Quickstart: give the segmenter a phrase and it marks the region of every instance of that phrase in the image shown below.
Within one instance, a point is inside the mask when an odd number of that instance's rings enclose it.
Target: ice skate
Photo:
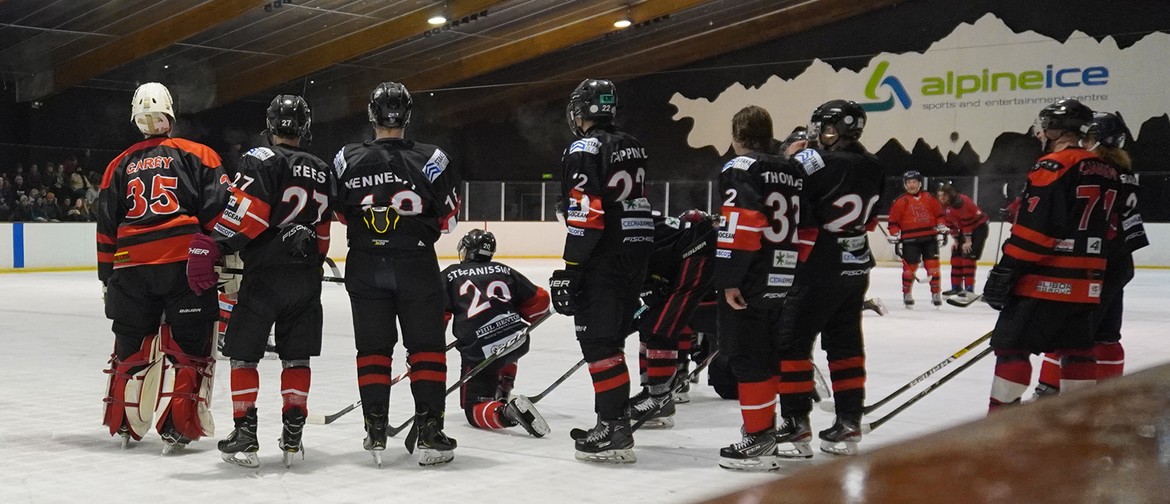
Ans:
[[[543,437],[551,431],[547,423],[536,409],[528,397],[521,395],[514,397],[505,404],[503,411],[504,416],[521,427],[534,437]]]
[[[941,294],[936,292],[937,293],[932,293],[931,298],[932,305],[938,309],[943,303]]]
[[[1060,391],[1059,387],[1055,387],[1044,383],[1038,383],[1035,388],[1031,401],[1035,401],[1054,396],[1059,395]]]
[[[776,444],[791,443],[794,448],[787,450],[776,447],[776,455],[781,458],[798,459],[807,459],[813,456],[811,445],[812,434],[809,419],[805,417],[784,417],[782,425],[774,434]]]
[[[904,305],[906,309],[912,309],[915,303],[911,293],[904,293],[903,298]]]
[[[283,462],[287,469],[291,467],[294,457],[297,453],[301,453],[301,460],[305,459],[301,440],[306,418],[303,412],[298,408],[293,408],[283,414],[283,426],[281,438],[279,440],[279,446],[283,452]]]
[[[863,309],[872,310],[880,316],[885,316],[888,312],[888,310],[880,298],[872,298],[864,301],[863,305]]]
[[[259,462],[257,454],[259,447],[256,434],[257,428],[257,414],[255,408],[250,408],[245,416],[234,419],[235,428],[226,439],[219,442],[217,446],[221,454],[221,458],[226,462],[246,467],[255,468],[259,467]]]
[[[679,365],[676,371],[672,386],[673,394],[673,401],[676,405],[690,403],[690,398],[689,394],[691,381],[690,383],[689,378],[690,372],[689,367],[689,361]]]
[[[125,450],[129,449],[132,438],[130,432],[129,427],[124,424],[117,429],[117,434],[120,438],[120,449]]]
[[[962,288],[958,287],[953,287],[948,290],[941,293],[944,296],[954,296],[960,294],[964,292]]]
[[[442,426],[439,419],[420,414],[416,421],[417,437],[415,448],[418,452],[418,462],[420,466],[432,466],[451,462],[454,458],[453,451],[457,446],[457,441],[447,436],[442,430]]]
[[[191,441],[190,439],[183,436],[176,431],[173,427],[170,427],[159,434],[164,444],[162,451],[162,455],[169,455],[180,449],[186,447]]]
[[[633,450],[634,442],[628,417],[611,420],[599,420],[595,427],[585,432],[585,436],[575,441],[576,459],[585,462],[612,463],[632,463],[637,461]]]
[[[365,416],[364,422],[367,435],[363,442],[363,446],[371,455],[378,466],[382,467],[382,452],[385,450],[387,434],[386,435],[388,421],[387,417],[386,408],[381,406],[372,406],[369,411]]]
[[[862,437],[862,433],[859,419],[843,418],[838,416],[833,426],[820,432],[818,436],[822,439],[821,451],[836,455],[858,455],[858,444]]]
[[[664,429],[673,427],[675,410],[674,401],[669,390],[661,394],[651,394],[651,387],[644,387],[642,391],[627,402],[627,414],[633,421],[641,423],[641,427],[653,429]]]
[[[741,441],[721,449],[719,466],[726,469],[744,471],[767,471],[779,469],[781,459],[777,454],[776,434],[772,429],[753,434],[744,434]]]

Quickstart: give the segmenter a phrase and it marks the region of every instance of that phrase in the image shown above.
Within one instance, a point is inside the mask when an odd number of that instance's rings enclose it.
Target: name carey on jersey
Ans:
[[[360,188],[371,187],[386,184],[396,183],[405,185],[412,189],[416,189],[415,184],[408,180],[402,178],[392,172],[383,172],[378,174],[360,176],[347,179],[344,183],[347,188],[352,190]]]
[[[511,275],[511,268],[501,265],[488,265],[479,267],[467,268],[462,268],[454,269],[447,273],[448,281],[453,281],[461,276],[473,276],[486,275],[496,273],[507,275]]]

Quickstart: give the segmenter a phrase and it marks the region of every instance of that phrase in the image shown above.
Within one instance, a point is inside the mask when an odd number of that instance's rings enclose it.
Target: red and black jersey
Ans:
[[[547,291],[535,285],[522,274],[508,266],[494,261],[480,262],[467,262],[455,263],[443,270],[444,290],[446,294],[448,311],[454,318],[453,333],[459,341],[458,345],[461,352],[483,348],[484,355],[478,357],[482,358],[491,354],[491,343],[501,341],[540,318],[549,311],[550,299]]]
[[[1030,171],[1017,218],[1003,247],[1004,256],[1000,264],[1019,272],[1021,276],[1013,288],[1016,295],[1057,301],[1099,304],[1109,242],[1110,221],[1116,222],[1115,214],[1123,203],[1119,199],[1121,188],[1120,178],[1116,168],[1080,147],[1044,155]]]
[[[798,261],[797,232],[804,173],[800,166],[778,156],[754,152],[733,159],[724,165],[719,177],[719,189],[723,197],[721,222],[717,240],[715,287],[720,289],[740,288],[745,299],[781,300],[792,286]]]
[[[568,230],[563,259],[569,264],[582,264],[592,258],[636,250],[648,253],[653,249],[654,229],[650,203],[646,197],[644,185],[647,156],[645,150],[637,139],[608,125],[599,125],[590,129],[584,137],[573,142],[563,156],[562,196],[566,204],[564,218]]]
[[[153,137],[133,145],[110,162],[104,174],[97,202],[97,251],[99,279],[106,282],[113,269],[145,265],[181,262],[187,260],[187,250],[192,234],[211,229],[226,202],[228,180],[222,169],[220,157],[207,146],[181,138]]]
[[[212,235],[225,253],[240,251],[246,268],[266,265],[319,262],[328,249],[332,206],[336,190],[335,175],[327,163],[301,148],[285,145],[251,148],[240,160],[227,204],[215,226]],[[316,239],[309,249],[302,240]]]
[[[956,194],[955,199],[943,208],[944,215],[947,226],[955,236],[971,236],[975,229],[987,223],[989,219],[969,197],[963,194]]]
[[[449,164],[448,155],[436,146],[402,139],[388,138],[347,145],[338,152],[334,160],[338,187],[338,213],[347,225],[348,243],[351,248],[375,252],[406,248],[432,247],[442,233],[448,233],[455,228],[461,200],[458,193],[459,175]]]
[[[1112,248],[1119,252],[1130,253],[1149,245],[1148,238],[1145,231],[1140,211],[1139,200],[1140,186],[1137,176],[1131,173],[1125,173],[1119,170],[1121,185],[1120,191],[1118,195],[1120,208],[1117,217],[1119,222],[1111,227],[1117,229],[1117,237],[1121,241]]]
[[[937,199],[926,191],[920,191],[916,194],[903,193],[893,203],[889,211],[888,220],[889,233],[893,236],[899,236],[903,241],[921,238],[932,238],[938,233],[937,227],[946,223],[942,206]]]
[[[652,334],[670,336],[677,335],[686,328],[698,304],[713,295],[714,263],[717,231],[712,219],[704,219],[694,223],[683,222],[679,218],[655,216],[655,248],[648,262],[646,279],[640,296],[649,309],[649,317],[643,317],[640,330]]]
[[[840,150],[805,149],[792,157],[805,170],[799,221],[800,231],[801,263],[798,267],[797,281],[815,281],[825,275],[864,276],[875,263],[867,239],[867,232],[877,225],[873,210],[880,197],[884,182],[881,167],[877,159],[859,144],[855,143]]]

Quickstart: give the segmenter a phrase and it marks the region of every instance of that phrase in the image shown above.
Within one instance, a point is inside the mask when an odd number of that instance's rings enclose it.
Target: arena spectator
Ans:
[[[13,222],[30,222],[35,218],[33,217],[34,210],[31,198],[27,195],[21,195],[18,203],[14,209],[11,217]]]
[[[67,212],[65,220],[75,222],[86,222],[94,220],[88,204],[84,197],[80,197],[75,200]]]
[[[80,168],[75,168],[70,176],[69,183],[71,197],[75,199],[84,198],[88,186],[88,182]]]

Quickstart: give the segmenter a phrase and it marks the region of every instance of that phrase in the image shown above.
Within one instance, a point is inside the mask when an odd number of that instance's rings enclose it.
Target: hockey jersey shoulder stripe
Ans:
[[[439,177],[449,164],[449,157],[440,149],[436,148],[433,153],[421,169],[428,180],[433,183]]]
[[[222,162],[218,154],[208,146],[195,142],[181,138],[170,138],[161,143],[192,154],[199,158],[204,165],[211,168],[217,168],[221,166]]]
[[[1053,249],[1057,243],[1057,239],[1035,230],[1017,222],[1011,227],[1012,236],[1014,236],[1048,249]]]
[[[725,171],[729,169],[749,170],[751,167],[757,160],[751,157],[745,156],[739,156],[725,163],[721,171]]]
[[[569,154],[581,152],[594,155],[598,154],[601,146],[601,141],[595,138],[583,138],[571,143],[569,150]]]

